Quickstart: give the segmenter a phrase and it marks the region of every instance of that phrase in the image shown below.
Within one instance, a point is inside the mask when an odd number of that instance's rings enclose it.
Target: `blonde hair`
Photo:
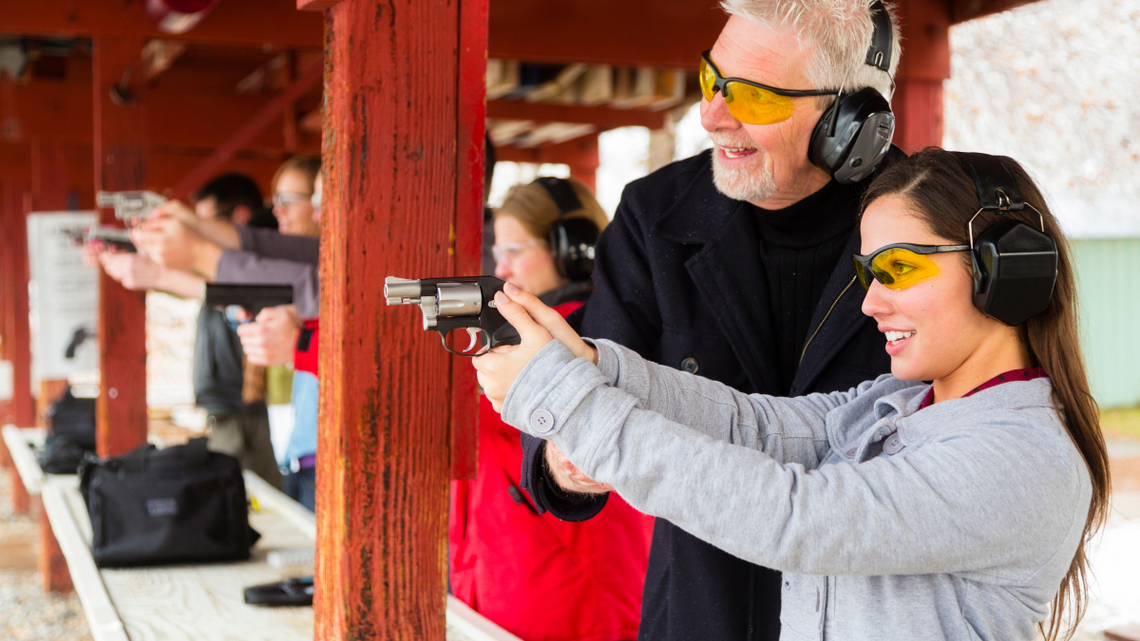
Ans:
[[[510,189],[502,205],[495,210],[494,217],[511,216],[519,222],[530,236],[546,242],[552,224],[560,218],[557,204],[543,185],[536,181],[528,184],[516,185]],[[607,215],[588,188],[581,182],[573,178],[563,179],[570,184],[583,207],[566,213],[561,219],[585,218],[593,222],[600,231],[608,224],[609,220]]]
[[[312,156],[294,156],[289,159],[279,167],[274,176],[271,185],[275,192],[279,180],[286,171],[296,171],[302,174],[306,178],[310,191],[313,191],[315,181],[321,170],[321,158]]]
[[[901,55],[900,34],[893,4],[883,1],[892,25],[892,48],[888,74],[866,63],[866,55],[871,44],[874,27],[870,9],[873,0],[722,0],[720,6],[728,15],[738,16],[774,31],[794,33],[802,44],[812,46],[814,50],[806,72],[806,78],[814,88],[848,92],[866,87],[874,88],[889,101],[893,92],[893,80]],[[821,106],[828,106],[834,97],[820,97]]]

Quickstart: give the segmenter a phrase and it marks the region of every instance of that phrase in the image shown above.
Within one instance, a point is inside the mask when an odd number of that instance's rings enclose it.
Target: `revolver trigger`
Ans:
[[[470,342],[464,352],[469,352],[475,348],[479,344],[480,340],[479,334],[480,330],[476,328],[469,327],[465,328],[470,338]]]

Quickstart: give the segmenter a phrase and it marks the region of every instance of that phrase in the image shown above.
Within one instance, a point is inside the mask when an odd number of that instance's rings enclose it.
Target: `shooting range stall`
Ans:
[[[591,187],[598,162],[597,133],[629,124],[650,127],[666,142],[673,112],[694,102],[697,56],[714,42],[725,20],[714,0],[464,0],[445,2],[354,0],[222,0],[189,31],[168,34],[146,17],[141,3],[122,0],[3,0],[0,47],[24,53],[23,64],[0,72],[1,357],[13,366],[11,398],[0,404],[0,422],[29,428],[36,423],[30,375],[25,218],[29,212],[93,208],[95,191],[145,189],[181,199],[221,171],[246,171],[265,185],[280,162],[294,153],[322,153],[326,180],[322,222],[321,389],[315,618],[316,639],[445,639],[448,480],[473,475],[477,395],[474,374],[467,360],[449,356],[406,310],[386,309],[381,291],[385,276],[473,275],[479,272],[482,223],[484,131],[489,124],[501,160],[562,163]],[[1029,0],[899,0],[904,50],[893,105],[898,120],[895,142],[908,152],[941,142],[942,83],[949,75],[949,26],[965,20],[1024,4]],[[102,277],[100,304],[101,392],[98,407],[98,450],[105,456],[124,452],[147,441],[144,298]],[[585,74],[601,96],[567,98],[567,85]],[[541,64],[557,66],[534,91],[518,92]],[[101,222],[116,225],[112,211],[102,210]]]

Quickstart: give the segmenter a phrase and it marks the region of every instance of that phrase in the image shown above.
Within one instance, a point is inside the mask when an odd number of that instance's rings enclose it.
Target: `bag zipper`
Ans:
[[[822,320],[815,330],[805,343],[803,350],[797,366],[801,364],[812,341],[825,323],[839,301],[842,297],[851,287],[855,282],[858,276],[853,276],[851,280],[832,303]]]

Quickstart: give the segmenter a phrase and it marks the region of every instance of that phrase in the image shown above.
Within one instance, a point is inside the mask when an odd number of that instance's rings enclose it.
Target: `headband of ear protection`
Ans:
[[[1013,175],[1000,157],[976,153],[953,152],[973,179],[977,190],[980,206],[968,223],[968,232],[972,249],[974,286],[973,303],[980,311],[1010,326],[1017,326],[1044,311],[1049,305],[1057,277],[1058,254],[1055,241],[1044,232],[1043,214],[1022,197]],[[1039,215],[1040,230],[1019,221],[1010,219],[1001,220],[974,236],[973,222],[984,210],[1003,214],[1028,208]]]
[[[542,177],[534,180],[543,186],[558,208],[559,218],[551,224],[548,239],[549,245],[558,273],[572,282],[585,281],[591,278],[594,267],[595,246],[600,232],[597,226],[588,218],[566,218],[567,214],[583,209],[583,205],[575,193],[572,184],[568,181],[553,177]]]
[[[828,172],[838,183],[849,184],[860,182],[870,174],[886,155],[894,132],[895,120],[888,101],[875,89],[866,87],[847,94],[841,91],[829,109],[822,115],[813,132],[809,144],[809,158],[811,162]],[[874,28],[865,63],[888,74],[893,46],[893,38],[890,18],[881,0],[875,0],[869,7]]]

